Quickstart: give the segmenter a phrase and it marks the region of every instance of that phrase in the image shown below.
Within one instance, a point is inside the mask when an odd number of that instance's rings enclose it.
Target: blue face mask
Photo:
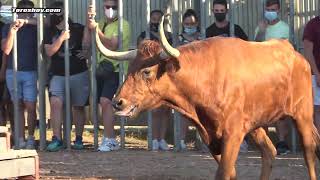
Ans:
[[[277,12],[271,11],[265,11],[265,15],[264,13],[265,18],[269,21],[273,21],[277,19],[278,17],[278,16]]]
[[[197,27],[184,27],[184,31],[186,34],[191,35],[197,32]]]

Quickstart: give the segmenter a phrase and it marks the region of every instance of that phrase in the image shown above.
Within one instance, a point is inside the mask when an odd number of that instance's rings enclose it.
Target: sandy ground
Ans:
[[[96,152],[92,150],[74,151],[63,151],[55,153],[43,152],[39,152],[40,158],[40,171],[42,179],[121,179],[137,179],[145,180],[149,179],[162,180],[189,179],[191,180],[202,179],[214,179],[214,174],[218,166],[209,154],[193,150],[185,152],[154,152],[146,151],[146,143],[142,141],[127,146],[125,150],[106,153]],[[306,167],[303,158],[301,154],[295,155],[294,154],[277,157],[273,164],[272,180],[304,180],[308,179]],[[237,167],[238,179],[243,180],[255,180],[259,179],[261,164],[259,152],[253,151],[248,153],[240,154],[237,163]],[[317,168],[317,172],[320,173],[320,166],[318,162]]]

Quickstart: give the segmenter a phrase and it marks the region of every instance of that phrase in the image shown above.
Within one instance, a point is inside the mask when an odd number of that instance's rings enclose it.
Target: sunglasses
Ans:
[[[117,6],[110,6],[106,5],[105,7],[104,5],[105,9],[110,9],[110,8],[114,9],[114,10],[118,8]]]

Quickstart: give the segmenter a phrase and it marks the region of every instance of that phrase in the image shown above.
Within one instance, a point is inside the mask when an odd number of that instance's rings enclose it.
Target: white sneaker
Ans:
[[[157,139],[154,139],[152,142],[152,151],[158,151],[159,149],[159,143]]]
[[[162,150],[166,151],[170,149],[169,148],[167,142],[163,139],[161,139],[159,143],[159,149]]]
[[[247,140],[244,140],[241,145],[240,148],[240,152],[243,153],[247,153],[248,151],[248,145],[246,141]]]
[[[27,140],[26,147],[26,149],[35,149],[35,140],[34,136],[29,136]]]
[[[181,140],[180,142],[180,146],[181,150],[186,150],[187,148],[187,147],[184,140]]]
[[[111,138],[112,139],[107,138],[103,138],[102,141],[102,142],[99,147],[98,150],[102,152],[107,152],[119,150],[120,148],[118,143],[115,139]]]

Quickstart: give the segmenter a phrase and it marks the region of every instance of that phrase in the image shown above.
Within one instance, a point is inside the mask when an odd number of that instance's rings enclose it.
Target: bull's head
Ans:
[[[98,33],[96,33],[96,41],[98,49],[107,57],[115,60],[122,61],[128,60],[130,62],[127,77],[124,83],[117,93],[115,98],[113,100],[113,105],[116,110],[116,115],[122,116],[133,117],[137,116],[142,111],[149,109],[153,109],[158,107],[165,103],[164,95],[173,84],[170,79],[169,74],[177,70],[179,66],[178,58],[180,54],[179,50],[172,47],[168,42],[165,36],[163,25],[164,18],[162,18],[159,29],[160,35],[160,43],[146,40],[138,47],[138,49],[125,52],[117,52],[111,51],[104,47],[99,38]]]

